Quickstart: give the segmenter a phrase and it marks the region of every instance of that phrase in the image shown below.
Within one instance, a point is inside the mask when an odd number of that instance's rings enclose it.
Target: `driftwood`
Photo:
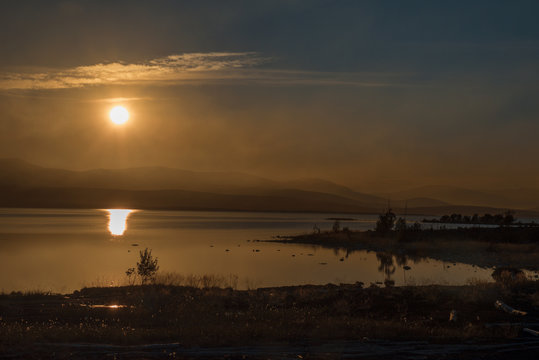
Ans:
[[[457,320],[457,311],[455,310],[451,310],[449,317],[449,321],[452,322],[456,322]]]
[[[495,307],[504,311],[511,314],[516,315],[520,315],[522,316],[527,315],[527,312],[517,310],[513,308],[499,300],[498,299],[495,303]]]
[[[537,322],[501,322],[497,323],[486,323],[483,325],[487,328],[496,327],[539,327],[539,323]]]
[[[537,336],[539,337],[539,331],[538,331],[531,329],[527,328],[523,328],[523,331],[532,335]]]

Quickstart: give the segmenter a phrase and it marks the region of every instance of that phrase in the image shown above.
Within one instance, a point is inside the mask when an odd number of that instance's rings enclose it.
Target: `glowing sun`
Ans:
[[[110,110],[109,116],[111,121],[114,123],[119,125],[127,122],[129,118],[129,113],[125,107],[121,106],[116,106]]]

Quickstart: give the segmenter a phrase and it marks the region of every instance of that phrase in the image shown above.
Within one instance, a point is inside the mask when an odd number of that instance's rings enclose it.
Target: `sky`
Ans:
[[[324,0],[250,1],[3,1],[0,6],[0,157],[16,157],[47,167],[76,169],[163,166],[202,171],[238,171],[276,179],[320,177],[364,191],[390,191],[426,185],[451,185],[472,188],[499,188],[538,187],[539,130],[539,3],[535,1],[330,1]],[[121,127],[111,123],[107,114],[114,105],[123,105],[130,113],[130,121]]]

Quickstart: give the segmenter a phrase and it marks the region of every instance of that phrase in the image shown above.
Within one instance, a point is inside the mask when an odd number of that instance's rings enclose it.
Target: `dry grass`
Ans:
[[[225,275],[219,275],[215,274],[207,275],[187,275],[171,272],[166,272],[162,273],[157,273],[157,274],[153,282],[155,285],[174,286],[184,286],[204,289],[207,288],[228,288],[237,289],[238,281],[238,276],[233,274]]]
[[[156,342],[177,342],[187,346],[208,346],[264,343],[278,341],[314,341],[363,339],[363,337],[396,340],[429,339],[436,341],[490,340],[494,341],[517,337],[520,329],[513,327],[485,327],[485,323],[514,321],[510,315],[495,309],[494,302],[498,299],[528,312],[534,317],[539,299],[539,282],[527,282],[508,284],[477,283],[469,286],[433,286],[380,288],[372,287],[365,289],[358,285],[295,286],[242,291],[206,286],[221,280],[208,277],[205,284],[203,278],[178,278],[169,274],[162,282],[191,282],[198,286],[149,285],[83,289],[68,296],[39,294],[35,296],[16,294],[0,296],[0,346],[46,342],[93,342],[123,344],[136,344]],[[458,321],[454,323],[447,321],[452,310],[458,312]],[[91,305],[126,305],[118,308],[95,307]]]

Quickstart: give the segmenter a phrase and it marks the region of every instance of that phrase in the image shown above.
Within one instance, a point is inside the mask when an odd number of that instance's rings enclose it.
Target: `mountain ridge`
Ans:
[[[235,201],[243,202],[242,209],[296,211],[300,208],[304,211],[335,211],[380,213],[389,206],[402,212],[422,212],[438,214],[441,209],[451,210],[478,208],[494,210],[511,208],[528,210],[535,212],[539,204],[533,197],[527,197],[517,190],[510,194],[517,200],[512,200],[501,191],[481,191],[449,186],[436,185],[417,187],[406,191],[378,194],[367,194],[327,180],[316,178],[306,178],[278,181],[239,172],[205,172],[154,166],[113,169],[68,170],[42,167],[16,158],[0,159],[0,193],[3,199],[0,206],[16,206],[17,202],[10,193],[16,191],[19,197],[19,204],[46,206],[47,202],[43,194],[48,193],[48,204],[59,204],[55,196],[69,196],[85,198],[84,191],[92,193],[104,203],[109,203],[104,195],[111,197],[114,193],[133,196],[133,205],[158,208],[158,201],[150,199],[150,192],[163,203],[163,207],[184,209],[187,203],[194,207],[232,209]],[[161,195],[166,193],[180,203],[174,206]],[[80,201],[75,198],[62,203],[80,207]],[[187,201],[188,193],[190,198],[200,196],[200,202]],[[31,200],[39,193],[39,199]],[[208,200],[211,196],[214,200],[213,204]],[[529,206],[506,206],[520,204]],[[223,195],[229,196],[225,202]],[[266,204],[254,204],[258,201]],[[539,190],[536,197],[539,201]]]

